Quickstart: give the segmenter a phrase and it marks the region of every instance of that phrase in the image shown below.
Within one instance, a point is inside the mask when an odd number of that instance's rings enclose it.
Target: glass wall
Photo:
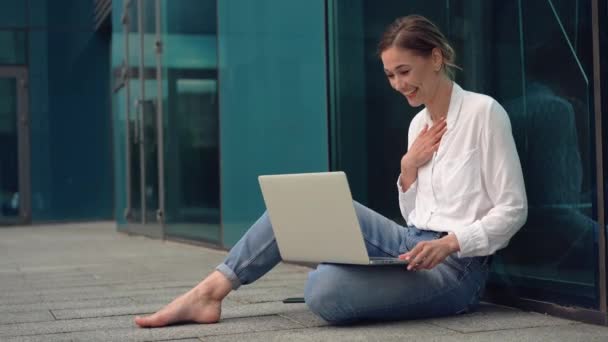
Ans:
[[[116,192],[115,207],[120,216],[119,229],[162,238],[162,220],[161,199],[164,199],[161,189],[162,141],[158,140],[163,126],[159,119],[164,97],[159,91],[159,86],[162,92],[162,81],[157,70],[159,65],[157,45],[157,1],[151,0],[113,1],[112,53],[114,132]]]
[[[297,172],[328,171],[328,157],[327,102],[325,40],[325,1],[222,0],[218,2],[220,127],[221,165],[221,184],[223,243],[226,247],[232,246],[263,211],[264,207],[257,179],[262,174]]]
[[[125,214],[118,223],[121,230],[132,231],[136,223],[163,224],[164,235],[171,237],[220,243],[218,111],[217,88],[216,8],[215,1],[183,0],[160,1],[154,0],[113,1],[112,67],[114,78],[115,153],[118,157],[115,169],[116,179],[116,211]],[[162,219],[156,215],[162,210]]]
[[[526,183],[529,203],[529,220],[507,247],[494,258],[491,286],[516,296],[587,308],[598,309],[598,246],[593,99],[591,25],[591,1],[418,1],[414,2],[353,0],[329,0],[328,11],[332,138],[332,168],[345,170],[350,177],[355,198],[397,221],[402,222],[395,193],[400,159],[407,149],[407,134],[410,121],[419,109],[410,108],[403,97],[390,88],[382,70],[382,65],[375,53],[377,43],[385,27],[400,15],[421,14],[433,20],[447,36],[456,50],[458,64],[464,69],[457,73],[456,80],[464,89],[490,95],[499,101],[509,113]]]
[[[111,219],[113,215],[112,204],[112,164],[108,75],[109,45],[107,38],[94,33],[92,23],[93,2],[74,0],[8,0],[2,2],[2,11],[0,15],[0,65],[22,66],[29,76],[26,89],[29,100],[31,158],[28,162],[31,170],[31,179],[24,180],[31,186],[31,194],[21,194],[31,198],[31,213],[27,213],[33,222]]]

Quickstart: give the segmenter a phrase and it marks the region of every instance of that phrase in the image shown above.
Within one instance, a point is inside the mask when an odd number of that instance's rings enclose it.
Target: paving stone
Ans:
[[[481,306],[478,311],[469,314],[428,320],[429,323],[452,330],[465,333],[472,332],[506,329],[516,329],[545,326],[555,326],[573,323],[571,321],[550,316],[537,313],[530,313],[510,308],[485,304]]]
[[[98,318],[75,320],[67,320],[47,322],[24,323],[5,325],[0,326],[0,340],[4,337],[24,336],[61,333],[81,331],[100,330],[106,331],[111,329],[131,327],[133,325],[131,317],[123,316],[118,317]]]
[[[70,286],[68,287],[55,288],[41,289],[22,289],[11,291],[9,296],[28,296],[35,295],[46,296],[59,295],[82,294],[101,293],[106,292],[110,292],[111,288],[107,286],[89,286],[85,287],[79,286]],[[2,296],[0,296],[0,301],[2,300]]]
[[[496,331],[449,335],[437,337],[434,341],[447,342],[485,342],[490,341],[513,342],[535,342],[539,341],[566,342],[578,341],[583,342],[604,342],[608,341],[608,327],[590,325],[573,323],[574,324],[546,327],[541,327],[518,329],[508,329]]]
[[[23,323],[36,322],[51,321],[55,320],[52,314],[47,310],[43,311],[36,311],[13,313],[4,313],[0,314],[0,325],[4,324]]]
[[[501,307],[485,305],[475,314],[437,319],[337,327],[330,326],[310,312],[304,304],[282,304],[284,297],[301,297],[310,267],[281,264],[253,285],[244,286],[225,299],[220,323],[211,325],[182,325],[158,329],[138,329],[133,322],[134,315],[154,312],[196,284],[225,257],[226,252],[116,233],[114,224],[59,225],[42,228],[31,227],[0,230],[0,341],[196,341],[286,341],[464,341],[468,342],[493,340],[508,341],[608,341],[608,328],[577,323],[548,316]]]
[[[309,311],[305,304],[284,304],[280,302],[268,302],[266,303],[243,304],[239,303],[235,305],[227,306],[225,305],[222,309],[222,320],[239,317],[251,317],[269,315],[277,314],[284,316],[290,313],[294,313],[304,311]],[[303,325],[301,322],[297,322]],[[291,317],[286,316],[287,318]]]
[[[247,304],[226,301],[223,306],[222,311],[222,320],[236,318],[275,315],[279,314],[289,319],[293,319],[307,326],[312,326],[314,319],[305,313],[298,315],[298,312],[309,312],[305,304],[284,304],[280,302],[274,302]],[[151,314],[157,311],[166,305],[170,301],[164,301],[154,304],[134,304],[113,307],[57,310],[51,310],[57,320],[118,316],[123,315],[142,315]],[[288,316],[291,312],[294,316]],[[313,326],[319,326],[318,323]]]
[[[111,291],[95,293],[87,293],[61,294],[41,295],[42,301],[47,302],[68,301],[90,299],[101,299],[121,297],[128,297],[133,295],[154,297],[163,295],[176,296],[185,292],[192,287],[187,287],[167,288],[159,289],[131,290]]]
[[[74,309],[82,309],[93,308],[95,309],[108,307],[129,305],[135,303],[130,297],[118,297],[116,298],[103,299],[83,300],[73,301],[43,302],[28,304],[4,305],[0,305],[0,313],[23,312],[41,310],[51,310]]]
[[[38,295],[34,294],[35,295],[20,295],[12,296],[6,295],[1,298],[0,299],[0,306],[7,305],[29,304],[33,304],[43,302],[42,296]]]
[[[171,288],[189,288],[193,287],[198,284],[198,281],[162,281],[160,280],[158,281],[134,282],[130,283],[126,283],[111,285],[110,288],[115,291],[129,290],[141,290]]]
[[[218,342],[241,341],[255,342],[278,341],[394,341],[433,341],[435,338],[444,334],[452,334],[452,331],[417,321],[411,321],[409,322],[400,322],[370,325],[349,326],[341,327],[326,327],[298,329],[270,332],[239,334],[224,336],[203,337],[201,341]]]
[[[280,316],[290,319],[299,323],[307,327],[318,327],[330,325],[325,321],[317,316],[305,307],[305,304],[299,304],[304,305],[305,309],[296,311],[296,310],[289,312],[280,313]]]
[[[98,328],[85,331],[71,332],[60,334],[42,334],[9,338],[1,341],[9,342],[25,341],[38,342],[77,341],[98,342],[96,341],[110,342],[115,341],[119,342],[142,341],[163,341],[181,339],[194,339],[198,337],[223,335],[228,334],[241,334],[265,331],[276,331],[301,328],[302,326],[284,318],[276,316],[264,316],[257,318],[240,318],[223,321],[222,323],[206,325],[196,324],[184,325],[155,329],[144,329],[133,327],[129,328],[123,327],[116,327],[112,329],[104,329]]]
[[[152,313],[163,307],[165,304],[152,304],[134,305],[132,304],[127,306],[123,306],[100,308],[74,309],[52,310],[53,315],[59,320],[76,319],[86,318],[105,317],[129,315],[138,315]]]

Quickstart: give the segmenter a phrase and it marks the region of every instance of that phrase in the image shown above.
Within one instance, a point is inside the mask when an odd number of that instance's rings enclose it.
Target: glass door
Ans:
[[[164,120],[166,134],[164,146],[166,193],[164,231],[166,238],[192,240],[218,245],[223,241],[220,220],[220,167],[217,41],[217,0],[163,0],[162,5],[162,38],[166,53],[162,55],[163,86],[165,90],[164,107],[166,114]]]
[[[165,230],[168,237],[217,243],[221,240],[220,222],[219,127],[217,92],[217,71],[213,69],[177,70],[168,71],[168,105],[169,109],[168,126],[171,135],[167,137],[166,158],[171,167],[167,169],[167,220]]]
[[[0,224],[16,224],[28,222],[31,217],[30,213],[29,168],[29,150],[27,92],[27,72],[25,68],[13,67],[0,68]]]
[[[162,221],[162,167],[163,163],[159,149],[162,144],[162,124],[158,125],[162,114],[162,105],[158,91],[158,79],[155,64],[149,65],[150,56],[157,53],[156,44],[147,44],[153,40],[156,29],[155,10],[155,1],[132,0],[125,2],[123,21],[125,36],[125,52],[124,63],[126,67],[125,83],[126,129],[126,175],[127,205],[125,212],[128,232],[159,238],[163,236]]]

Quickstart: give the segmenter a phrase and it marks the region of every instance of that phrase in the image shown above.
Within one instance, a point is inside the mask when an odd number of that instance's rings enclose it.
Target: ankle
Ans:
[[[193,290],[197,297],[220,301],[227,296],[232,289],[232,285],[229,279],[226,278],[221,272],[215,271],[197,285]]]

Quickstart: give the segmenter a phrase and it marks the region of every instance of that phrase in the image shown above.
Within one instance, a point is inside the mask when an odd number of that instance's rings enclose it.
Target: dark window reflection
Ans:
[[[458,65],[464,67],[455,80],[466,89],[491,95],[503,105],[509,114],[524,173],[530,206],[528,221],[508,247],[495,256],[491,284],[517,296],[594,308],[598,308],[597,285],[597,223],[593,98],[592,93],[591,1],[385,1],[381,2],[342,0],[329,3],[330,63],[333,168],[346,171],[352,184],[354,197],[395,220],[402,222],[397,204],[395,182],[399,172],[399,161],[406,149],[409,122],[420,109],[411,109],[404,99],[390,88],[383,74],[381,63],[374,54],[377,42],[384,28],[398,16],[419,13],[436,22],[454,45]]]

